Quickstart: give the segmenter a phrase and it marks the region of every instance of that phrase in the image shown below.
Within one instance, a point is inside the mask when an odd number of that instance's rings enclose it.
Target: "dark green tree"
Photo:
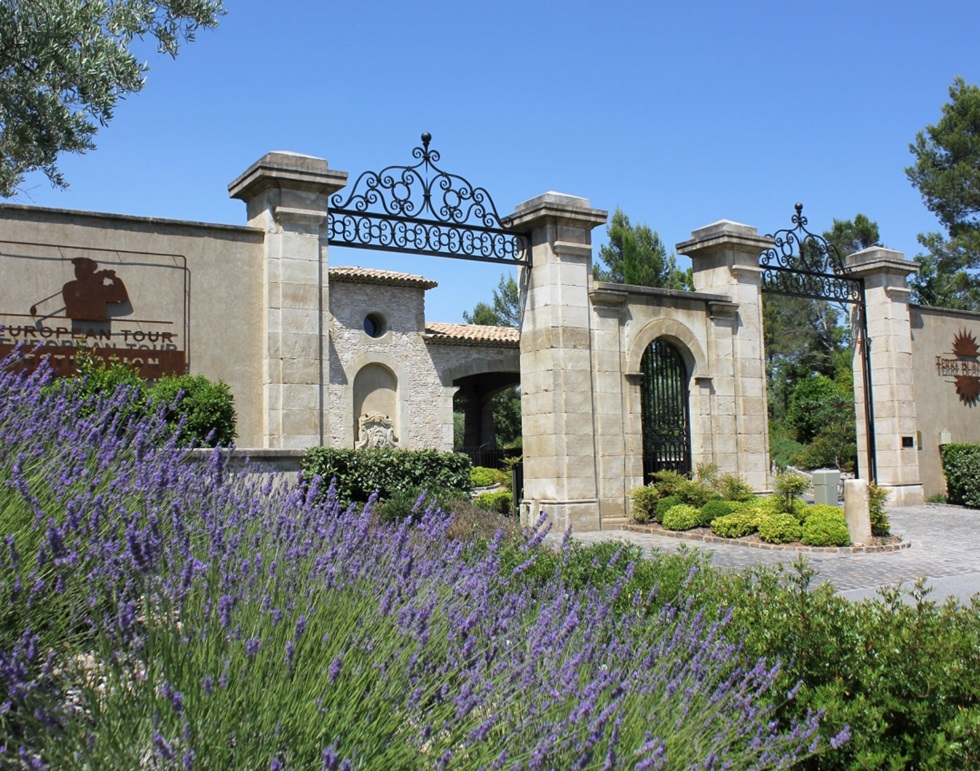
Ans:
[[[927,304],[964,309],[980,310],[980,164],[980,88],[957,77],[949,88],[950,102],[942,107],[942,119],[920,131],[909,148],[917,160],[905,170],[911,184],[919,190],[927,207],[936,215],[946,231],[946,235],[935,232],[918,235],[918,241],[928,252],[917,256],[922,269],[911,281],[915,300]]]
[[[520,327],[521,310],[519,289],[516,280],[505,273],[501,275],[499,282],[492,294],[492,304],[478,302],[471,313],[464,311],[463,318],[466,323],[479,325]]]
[[[68,186],[56,164],[60,153],[82,153],[95,148],[93,139],[99,127],[107,124],[118,101],[142,89],[147,66],[136,59],[129,49],[135,38],[155,37],[160,52],[175,56],[182,41],[192,41],[198,28],[214,28],[223,10],[219,0],[0,0],[0,197],[13,196],[26,173],[41,169],[56,188]]]
[[[608,243],[600,247],[599,256],[605,268],[596,263],[593,267],[594,278],[601,281],[674,289],[694,289],[690,271],[685,272],[677,269],[675,257],[668,254],[658,234],[645,225],[631,225],[629,218],[621,209],[617,208],[607,229]]]

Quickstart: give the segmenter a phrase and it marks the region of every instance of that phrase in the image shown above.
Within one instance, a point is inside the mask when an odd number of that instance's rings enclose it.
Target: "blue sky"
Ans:
[[[227,184],[268,150],[289,150],[327,158],[332,168],[356,174],[408,162],[423,130],[431,132],[443,168],[489,190],[503,216],[519,203],[551,189],[584,197],[597,209],[622,208],[634,221],[649,224],[669,246],[689,238],[691,230],[722,218],[748,223],[764,233],[788,226],[795,201],[803,201],[812,231],[861,212],[878,222],[883,244],[915,257],[918,233],[939,227],[904,174],[916,132],[938,121],[954,76],[980,83],[980,3],[970,1],[773,3],[643,2],[328,2],[227,0],[227,14],[215,32],[204,32],[174,60],[144,50],[150,67],[144,91],[120,104],[112,122],[98,134],[96,152],[62,158],[69,191],[52,190],[43,176],[29,177],[15,203],[244,225],[244,203],[227,198]],[[479,300],[488,300],[502,270],[499,266],[456,260],[331,249],[331,264],[356,264],[423,274],[441,283],[426,296],[428,321],[456,321]]]

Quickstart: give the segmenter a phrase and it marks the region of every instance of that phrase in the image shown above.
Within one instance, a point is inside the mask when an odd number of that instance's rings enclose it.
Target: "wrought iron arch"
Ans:
[[[691,452],[689,392],[690,374],[677,347],[659,337],[648,345],[641,358],[641,414],[644,480],[648,481],[651,474],[663,470],[672,470],[687,474],[692,470]]]
[[[773,246],[760,254],[761,286],[763,292],[814,299],[852,305],[856,310],[852,332],[861,357],[869,478],[873,483],[877,478],[871,368],[871,340],[868,336],[864,279],[855,275],[847,266],[835,245],[806,228],[808,221],[802,213],[803,203],[795,203],[795,214],[791,219],[794,228],[780,230],[766,236],[773,239]]]
[[[422,146],[414,148],[412,154],[418,163],[404,166],[389,166],[378,172],[368,171],[361,174],[349,190],[333,195],[330,200],[329,225],[329,241],[331,245],[512,264],[527,264],[527,238],[505,227],[486,188],[474,186],[462,177],[442,170],[435,164],[441,159],[438,151],[430,149],[431,136],[427,131],[421,135]]]

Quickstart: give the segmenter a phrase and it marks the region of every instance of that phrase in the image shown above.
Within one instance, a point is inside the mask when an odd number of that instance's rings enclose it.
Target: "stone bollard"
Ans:
[[[861,479],[845,480],[844,499],[845,517],[852,544],[859,545],[870,544],[872,539],[869,508],[868,484],[866,480]]]

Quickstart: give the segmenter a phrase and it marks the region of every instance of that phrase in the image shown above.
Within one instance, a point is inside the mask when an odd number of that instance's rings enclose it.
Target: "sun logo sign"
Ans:
[[[936,356],[937,371],[940,376],[952,378],[956,392],[962,402],[969,406],[975,406],[980,398],[980,346],[975,335],[967,330],[961,330],[954,338],[952,348],[952,357]]]

